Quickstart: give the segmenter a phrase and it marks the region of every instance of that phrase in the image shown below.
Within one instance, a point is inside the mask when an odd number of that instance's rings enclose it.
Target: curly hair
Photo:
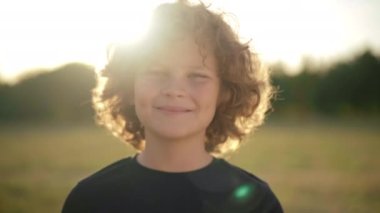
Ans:
[[[117,45],[112,47],[112,53],[104,69],[99,73],[97,86],[93,91],[93,105],[96,112],[98,123],[108,128],[114,134],[140,151],[144,149],[144,129],[137,116],[133,105],[134,85],[134,76],[137,71],[145,68],[154,57],[160,54],[164,48],[170,48],[170,43],[183,36],[191,35],[200,49],[208,48],[215,56],[218,69],[218,73],[221,83],[217,108],[213,119],[206,130],[206,137],[205,148],[210,154],[221,155],[238,148],[244,136],[253,131],[257,127],[263,123],[266,113],[270,107],[270,101],[274,93],[273,87],[271,86],[267,70],[261,67],[258,57],[251,51],[248,43],[240,42],[237,34],[225,20],[225,14],[212,11],[202,3],[193,5],[184,0],[173,3],[163,4],[156,8],[153,18],[153,24],[145,37],[138,42],[130,45]]]

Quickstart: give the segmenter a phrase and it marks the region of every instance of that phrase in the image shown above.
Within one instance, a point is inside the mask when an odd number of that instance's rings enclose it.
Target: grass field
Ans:
[[[281,201],[286,212],[380,212],[380,125],[376,122],[367,123],[363,120],[352,122],[341,121],[295,122],[275,122],[269,123],[257,131],[255,135],[236,153],[230,156],[229,160],[238,165],[252,172],[268,182]],[[93,126],[17,125],[2,125],[0,129],[0,213],[28,212],[32,213],[59,212],[66,197],[71,189],[79,180],[112,162],[129,155],[134,154],[132,150],[114,138],[104,130]]]

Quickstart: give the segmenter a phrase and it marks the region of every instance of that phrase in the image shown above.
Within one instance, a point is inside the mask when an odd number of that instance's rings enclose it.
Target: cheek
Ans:
[[[207,87],[200,90],[198,91],[195,97],[197,97],[198,101],[208,110],[215,110],[215,107],[216,109],[218,99],[219,91],[217,87]]]
[[[150,84],[145,81],[141,80],[137,80],[135,83],[134,90],[134,99],[135,103],[142,101],[147,98],[150,94],[151,93]]]
[[[134,94],[136,94],[138,98],[135,98],[135,112],[138,119],[143,126],[147,125],[146,124],[146,122],[149,118],[151,113],[150,108],[149,100],[148,100],[144,98],[145,96],[138,95],[138,92]]]
[[[141,120],[144,115],[145,115],[148,108],[149,108],[150,102],[150,97],[151,93],[149,92],[149,88],[145,85],[147,84],[142,84],[138,82],[136,82],[134,90],[134,97],[133,97],[136,113],[139,119]]]

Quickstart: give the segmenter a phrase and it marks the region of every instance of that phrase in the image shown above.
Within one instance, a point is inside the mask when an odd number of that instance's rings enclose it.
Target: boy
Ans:
[[[255,176],[214,156],[223,154],[236,148],[246,134],[255,127],[262,123],[272,92],[267,75],[259,67],[247,44],[240,43],[237,37],[221,16],[208,10],[203,4],[191,5],[184,0],[174,3],[161,5],[155,10],[154,24],[145,38],[134,46],[116,47],[107,65],[101,74],[105,81],[100,81],[94,92],[94,105],[100,122],[125,141],[137,149],[139,153],[133,157],[123,159],[101,170],[80,182],[69,195],[63,208],[63,213],[76,212],[135,212],[190,213],[213,212],[217,213],[228,212],[239,213],[268,212],[282,212],[281,205],[266,183]]]

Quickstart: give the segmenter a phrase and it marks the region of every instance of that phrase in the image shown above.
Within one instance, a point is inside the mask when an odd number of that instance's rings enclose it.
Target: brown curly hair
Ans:
[[[173,3],[162,4],[156,9],[153,18],[153,24],[145,37],[132,45],[116,45],[112,47],[112,53],[106,66],[98,75],[98,83],[93,92],[93,101],[98,123],[107,127],[114,134],[140,151],[144,149],[144,129],[136,115],[133,103],[134,87],[134,76],[137,71],[145,68],[155,56],[159,55],[164,48],[170,48],[170,43],[181,37],[188,35],[192,36],[201,50],[206,48],[212,51],[216,58],[221,85],[218,105],[213,119],[206,131],[206,138],[205,147],[208,152],[215,155],[219,155],[236,149],[242,141],[243,137],[263,123],[266,113],[270,107],[270,101],[274,92],[269,80],[268,70],[262,68],[256,54],[252,53],[248,43],[241,43],[237,35],[225,19],[225,14],[213,12],[202,3],[193,5],[184,0]]]

